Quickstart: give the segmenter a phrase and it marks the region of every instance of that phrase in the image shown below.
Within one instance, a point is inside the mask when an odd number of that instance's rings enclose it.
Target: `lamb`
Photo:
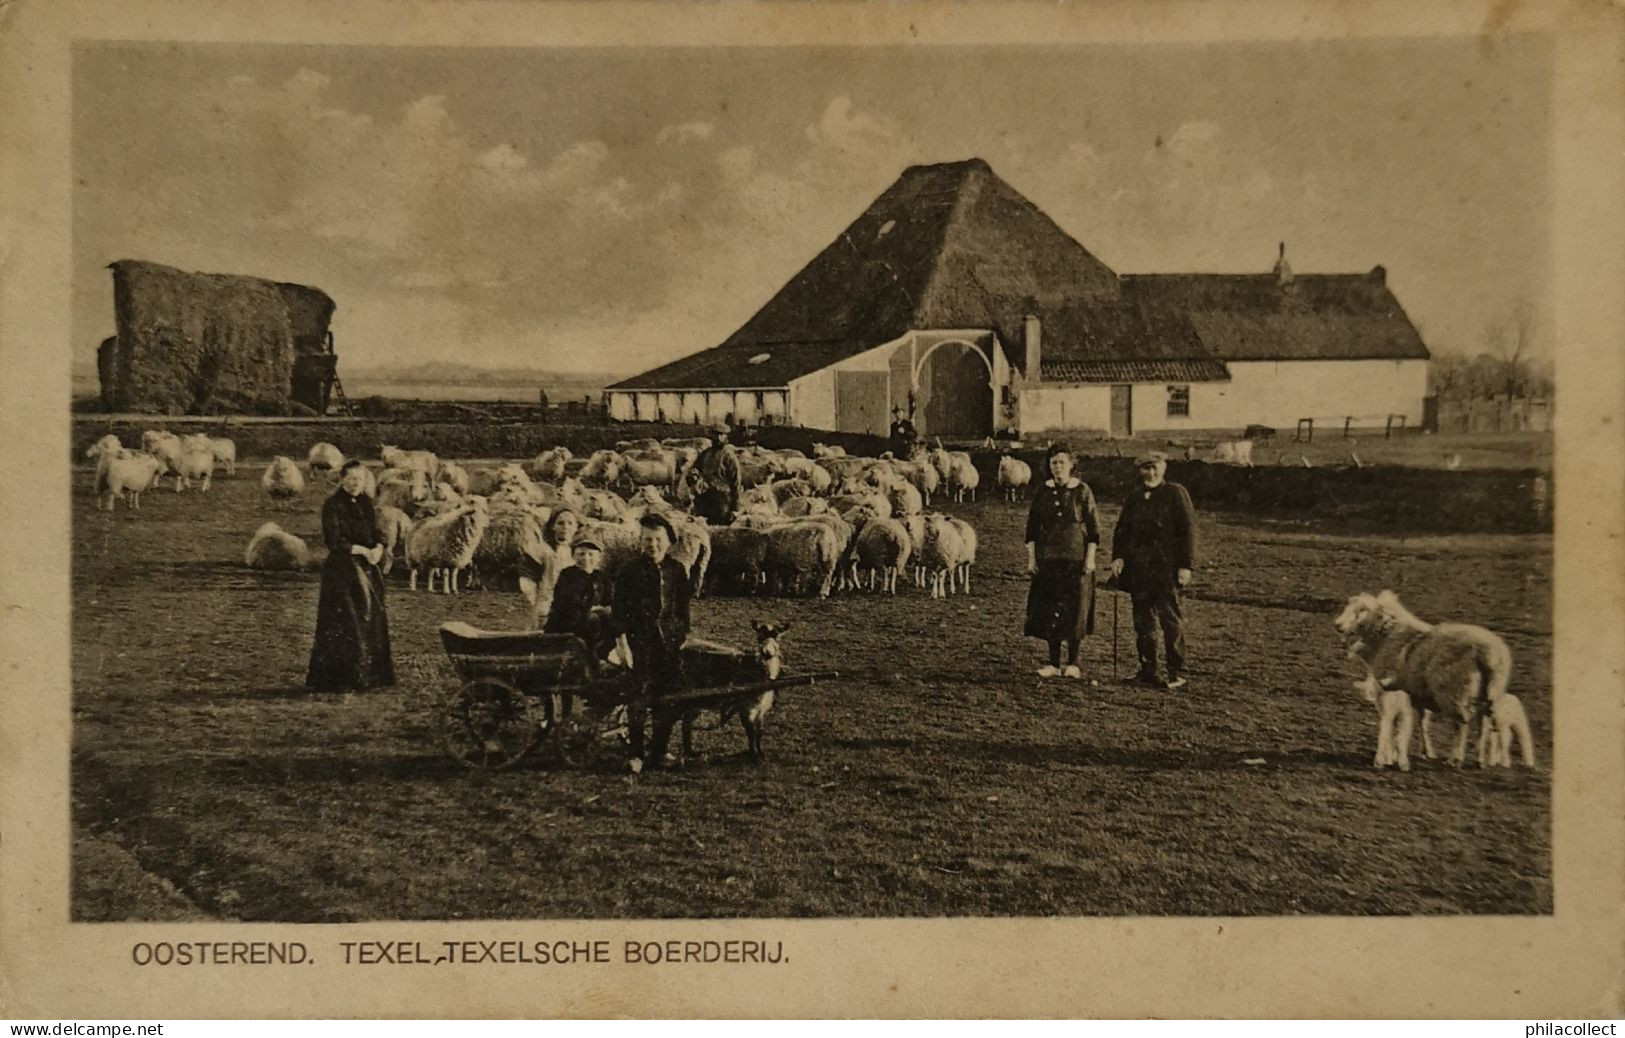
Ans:
[[[177,493],[191,486],[195,482],[201,482],[200,492],[208,492],[216,459],[214,454],[207,448],[202,449],[184,449],[177,459],[176,484],[175,488]]]
[[[433,480],[438,476],[440,464],[438,457],[432,451],[422,450],[406,451],[392,445],[382,445],[380,451],[380,458],[387,467],[396,468],[419,469],[428,479]]]
[[[435,575],[441,576],[442,593],[457,594],[458,574],[470,566],[490,520],[485,498],[472,497],[461,508],[423,520],[413,530],[407,542],[406,563],[410,567],[409,588],[415,591],[419,569],[427,570],[427,590],[433,594]]]
[[[953,592],[953,577],[960,572],[966,561],[967,551],[961,533],[946,516],[940,513],[933,513],[925,519],[925,533],[919,559],[925,569],[932,598],[946,598]]]
[[[860,576],[866,576],[869,589],[875,591],[877,579],[882,590],[895,594],[897,575],[907,567],[912,550],[911,540],[905,525],[897,519],[888,518],[884,519],[876,518],[865,523],[857,534],[855,547]]]
[[[251,539],[245,552],[245,563],[250,568],[260,570],[288,570],[297,571],[311,568],[315,563],[310,551],[302,539],[286,532],[275,522],[267,522],[261,526]]]
[[[1248,467],[1252,467],[1252,451],[1254,444],[1252,440],[1242,438],[1242,440],[1222,442],[1216,445],[1211,454],[1210,460],[1216,463],[1234,464]]]
[[[976,493],[980,480],[980,475],[968,453],[959,451],[949,453],[952,465],[951,471],[946,483],[956,502],[962,502],[967,492],[973,502],[976,498]]]
[[[397,557],[404,561],[407,542],[413,528],[413,522],[401,509],[380,503],[375,509],[376,526],[384,551],[380,569],[385,576],[390,572]]]
[[[318,442],[311,447],[307,453],[307,468],[313,478],[319,473],[326,477],[330,477],[338,472],[345,462],[345,457],[338,447],[328,442]]]
[[[1019,501],[1024,495],[1032,480],[1032,469],[1029,464],[1005,452],[1000,458],[996,476],[996,485],[1006,499],[1011,502]]]
[[[278,455],[268,465],[262,477],[262,487],[273,500],[285,507],[291,504],[303,493],[305,485],[303,476],[294,462],[286,456]]]
[[[120,449],[101,453],[95,475],[95,491],[98,496],[98,510],[104,501],[106,510],[113,512],[118,495],[124,495],[130,508],[138,510],[140,493],[154,488],[163,472],[163,463],[156,457],[144,451]]]

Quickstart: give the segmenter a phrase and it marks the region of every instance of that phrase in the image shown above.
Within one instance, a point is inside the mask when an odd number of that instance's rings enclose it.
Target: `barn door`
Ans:
[[[885,436],[889,430],[888,398],[890,377],[887,371],[839,371],[835,371],[835,414],[837,431]]]
[[[993,393],[990,384],[988,364],[979,351],[968,343],[948,342],[933,348],[923,360],[919,377],[922,419],[919,432],[928,436],[984,437],[992,433]]]
[[[1112,385],[1111,391],[1110,435],[1114,437],[1127,437],[1133,435],[1131,385]]]

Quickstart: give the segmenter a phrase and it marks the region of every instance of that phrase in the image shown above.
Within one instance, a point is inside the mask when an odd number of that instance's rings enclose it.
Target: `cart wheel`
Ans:
[[[471,767],[496,770],[513,766],[534,747],[539,731],[536,712],[529,699],[507,682],[491,676],[471,679],[445,698],[437,710],[437,722],[442,739],[450,755]]]
[[[585,709],[585,705],[578,699],[574,711],[568,716],[564,715],[561,703],[549,701],[549,729],[555,754],[561,763],[571,768],[586,768],[596,761],[600,751],[601,724]]]

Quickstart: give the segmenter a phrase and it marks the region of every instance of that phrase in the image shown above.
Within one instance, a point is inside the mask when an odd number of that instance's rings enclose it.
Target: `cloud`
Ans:
[[[711,123],[703,121],[689,121],[664,127],[656,134],[656,142],[662,144],[707,141],[713,137],[716,127]]]

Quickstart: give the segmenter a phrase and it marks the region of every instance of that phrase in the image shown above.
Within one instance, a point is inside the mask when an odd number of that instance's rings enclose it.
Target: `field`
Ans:
[[[375,694],[311,695],[301,688],[314,620],[316,575],[252,573],[240,559],[250,532],[270,518],[315,543],[320,490],[289,514],[272,510],[248,469],[205,494],[149,493],[140,513],[95,511],[87,468],[77,469],[73,533],[74,917],[79,920],[212,918],[299,921],[488,918],[1550,913],[1551,541],[1549,534],[1371,535],[1353,527],[1204,512],[1202,564],[1188,602],[1191,686],[1175,695],[1113,683],[1113,595],[1102,595],[1099,632],[1085,647],[1085,682],[1037,679],[1038,644],[1020,637],[1022,507],[990,501],[949,506],[981,532],[973,594],[935,602],[911,587],[895,598],[703,599],[695,605],[696,634],[745,645],[752,616],[791,621],[789,669],[841,671],[839,683],[786,691],[768,722],[765,763],[747,763],[738,727],[696,733],[702,761],[633,779],[612,767],[577,773],[530,762],[511,772],[475,774],[443,755],[429,725],[431,703],[454,685],[434,632],[447,619],[510,627],[524,615],[517,595],[428,596],[392,584],[389,607],[401,686]],[[1409,775],[1371,769],[1375,710],[1357,698],[1331,619],[1350,592],[1394,587],[1420,616],[1484,622],[1507,637],[1519,664],[1512,688],[1530,708],[1542,769],[1482,772],[1419,759]],[[1122,601],[1118,674],[1133,669],[1127,600]]]

